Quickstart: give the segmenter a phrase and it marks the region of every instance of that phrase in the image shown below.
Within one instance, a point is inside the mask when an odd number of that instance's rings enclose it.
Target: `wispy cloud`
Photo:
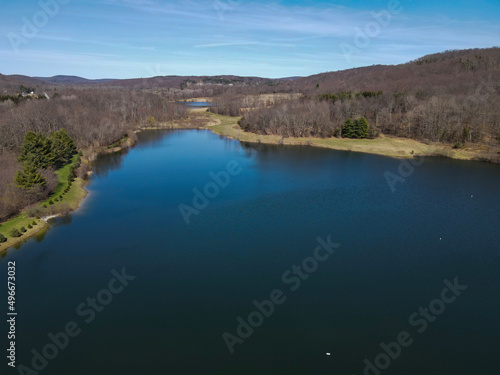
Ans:
[[[46,50],[24,50],[20,56],[12,54],[11,50],[0,50],[0,57],[4,60],[47,62],[59,62],[63,61],[66,63],[74,63],[72,62],[80,63],[83,61],[94,64],[108,63],[115,62],[120,56],[111,54],[89,53],[66,53],[58,51]]]
[[[196,45],[195,44],[194,48],[208,48],[227,47],[244,46],[260,46],[283,47],[294,47],[295,45],[294,44],[272,43],[268,42],[248,41],[236,41],[234,42],[226,42],[206,44]]]
[[[161,64],[167,74],[229,74],[274,76],[308,75],[322,71],[350,68],[356,66],[405,62],[431,52],[448,49],[499,45],[500,22],[489,15],[500,11],[500,4],[479,0],[473,9],[459,2],[452,11],[429,0],[403,4],[406,10],[391,19],[391,23],[380,32],[363,51],[348,63],[342,58],[341,43],[352,43],[357,34],[373,21],[373,12],[383,11],[388,4],[370,1],[344,2],[344,7],[330,3],[301,0],[265,2],[260,0],[250,2],[238,1],[226,10],[222,21],[212,0],[173,0],[166,2],[158,0],[72,0],[64,8],[56,20],[52,21],[15,55],[10,53],[7,38],[0,39],[0,55],[6,70],[22,73],[26,66],[35,69],[28,62],[35,60],[38,70],[55,70],[58,66],[73,69],[72,73],[89,76],[144,76],[144,65]],[[0,11],[5,17],[5,21],[0,27],[0,34],[6,35],[11,30],[21,30],[23,17],[32,17],[32,10],[26,11],[21,3],[0,4]],[[477,12],[479,6],[485,7],[489,11]]]

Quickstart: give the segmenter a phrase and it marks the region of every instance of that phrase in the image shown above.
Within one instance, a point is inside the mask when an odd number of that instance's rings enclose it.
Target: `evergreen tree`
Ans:
[[[353,121],[350,119],[346,120],[342,128],[342,137],[347,138],[355,138],[360,139],[365,138],[369,135],[373,135],[374,133],[369,125],[367,120],[363,117],[360,118]]]
[[[64,129],[59,130],[50,134],[49,139],[51,144],[51,148],[52,158],[57,166],[61,167],[66,164],[70,161],[72,156],[76,153],[76,145],[72,138],[68,134]]]
[[[363,117],[359,119],[355,120],[355,130],[356,138],[366,138],[368,134],[369,125],[367,120]]]
[[[38,172],[37,168],[34,163],[30,162],[25,162],[24,166],[22,171],[18,171],[15,176],[15,181],[18,187],[25,189],[29,189],[33,188],[37,186],[45,186],[46,182],[45,178]]]
[[[41,133],[35,133],[30,131],[25,134],[24,142],[21,149],[21,154],[19,158],[20,162],[31,164],[36,168],[45,169],[53,164],[53,157],[51,149],[51,142]]]
[[[3,243],[7,241],[6,237],[4,235],[0,234],[0,243]]]
[[[354,124],[352,120],[351,119],[347,119],[344,124],[342,128],[342,137],[347,138],[354,138],[355,136],[354,128]]]
[[[375,130],[371,125],[370,127],[369,125],[368,130],[367,138],[371,139],[375,139],[377,136],[377,134]]]

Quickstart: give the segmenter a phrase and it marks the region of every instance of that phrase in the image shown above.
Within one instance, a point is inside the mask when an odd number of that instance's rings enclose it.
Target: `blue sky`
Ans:
[[[161,75],[214,75],[227,74],[270,77],[304,76],[323,72],[377,64],[396,64],[406,62],[427,54],[452,49],[499,46],[500,42],[500,0],[439,0],[401,0],[397,6],[397,0],[342,0],[329,2],[300,0],[275,1],[213,0],[175,0],[171,1],[149,0],[2,0],[0,4],[0,73],[38,76],[77,75],[89,78],[137,78]]]

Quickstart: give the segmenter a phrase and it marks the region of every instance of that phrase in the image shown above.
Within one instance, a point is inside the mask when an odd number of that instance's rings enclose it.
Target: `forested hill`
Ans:
[[[455,94],[469,94],[477,89],[478,85],[488,86],[498,90],[500,85],[500,48],[495,48],[447,51],[422,57],[416,60],[400,65],[380,65],[323,73],[306,77],[295,77],[276,79],[257,77],[243,77],[230,75],[208,76],[186,76],[160,75],[148,78],[122,79],[88,79],[74,76],[32,77],[17,75],[0,75],[0,88],[3,93],[11,93],[18,89],[20,85],[35,87],[39,89],[53,89],[60,86],[71,88],[90,86],[136,89],[195,89],[199,93],[205,89],[207,95],[218,95],[222,91],[213,87],[225,87],[233,91],[238,88],[244,90],[253,87],[259,87],[259,92],[300,92],[308,94],[347,91],[373,91],[418,93],[428,95],[448,93]]]
[[[6,75],[0,74],[0,95],[7,94],[13,94],[18,92],[21,85],[26,86],[34,87],[39,86],[44,86],[45,82],[39,79],[21,75]]]
[[[252,86],[274,87],[282,82],[289,81],[296,78],[272,79],[257,77],[243,77],[230,75],[208,76],[159,76],[143,78],[123,79],[88,79],[76,76],[71,76],[61,75],[50,77],[32,77],[20,75],[4,75],[0,74],[0,89],[5,93],[11,94],[17,90],[20,85],[31,86],[39,90],[44,89],[52,89],[60,87],[67,88],[87,87],[91,86],[105,88],[138,89],[166,89],[171,88],[178,89],[197,88],[204,87],[209,89],[215,86],[235,87]]]
[[[76,76],[57,75],[52,77],[34,77],[37,79],[43,81],[47,83],[57,84],[76,85],[85,85],[103,83],[110,82],[114,79],[104,79],[92,80]]]
[[[317,91],[324,92],[353,91],[380,91],[424,93],[428,95],[448,93],[460,95],[470,93],[480,85],[494,85],[497,91],[500,86],[500,48],[449,51],[430,55],[400,65],[379,65],[320,74],[298,79],[291,83],[296,90],[311,92]]]

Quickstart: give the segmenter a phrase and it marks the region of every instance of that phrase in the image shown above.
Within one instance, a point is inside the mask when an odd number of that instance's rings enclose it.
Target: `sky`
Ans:
[[[277,78],[308,75],[377,64],[398,64],[407,62],[428,54],[454,49],[485,48],[500,45],[500,0],[349,0],[327,1],[292,0],[274,1],[212,0],[39,0],[0,0],[0,73],[45,77],[56,75],[75,75],[87,78],[138,78],[169,75],[221,75],[225,74]]]

